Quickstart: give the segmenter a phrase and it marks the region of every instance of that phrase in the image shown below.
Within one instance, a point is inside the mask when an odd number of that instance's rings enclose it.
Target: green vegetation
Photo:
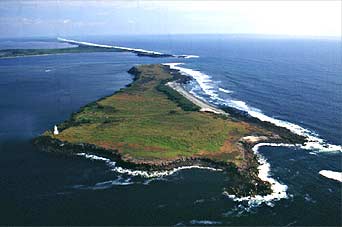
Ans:
[[[194,157],[209,158],[213,160],[233,163],[240,167],[244,160],[244,150],[238,141],[244,136],[253,134],[270,135],[270,132],[246,123],[223,118],[215,114],[200,112],[198,107],[186,99],[177,92],[165,85],[165,82],[176,78],[181,79],[179,75],[172,75],[167,67],[160,65],[144,65],[135,68],[129,72],[136,74],[133,84],[117,92],[113,95],[89,104],[73,115],[70,120],[58,125],[60,135],[54,135],[49,131],[44,134],[64,142],[93,144],[109,150],[117,150],[124,159],[139,163],[159,161],[170,161],[182,158]]]
[[[201,109],[176,91],[165,84],[166,84],[168,80],[165,81],[161,81],[161,83],[156,87],[158,91],[165,93],[170,100],[176,102],[180,108],[181,107],[184,111],[198,111]]]
[[[76,46],[78,47],[67,48],[47,49],[10,49],[0,50],[0,58],[7,58],[14,57],[27,56],[44,55],[57,54],[74,53],[78,53],[99,52],[118,52],[119,50],[114,49],[97,47],[83,46]]]

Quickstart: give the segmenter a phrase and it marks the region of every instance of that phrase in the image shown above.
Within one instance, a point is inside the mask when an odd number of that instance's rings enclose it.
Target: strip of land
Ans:
[[[57,38],[58,41],[75,45],[87,47],[94,47],[106,49],[109,49],[122,52],[129,52],[134,53],[138,56],[157,57],[176,57],[185,58],[191,55],[174,55],[162,53],[154,51],[146,50],[142,49],[125,47],[117,46],[106,45],[80,41],[73,40],[61,38]]]
[[[0,58],[10,58],[30,56],[40,56],[58,54],[86,53],[101,52],[130,52],[136,54],[137,56],[152,57],[156,58],[169,57],[185,58],[196,57],[192,55],[178,55],[166,54],[158,52],[132,48],[125,47],[96,44],[87,42],[77,41],[60,38],[57,38],[58,41],[74,45],[76,47],[64,48],[37,49],[6,49],[0,50]]]
[[[78,47],[62,48],[41,49],[8,49],[0,50],[0,58],[13,58],[17,57],[34,56],[52,55],[57,54],[65,54],[80,53],[84,53],[105,52],[118,52],[118,50],[106,48],[97,47],[83,46],[76,46]]]
[[[159,65],[143,65],[132,68],[129,72],[134,75],[133,82],[125,88],[115,93],[87,105],[78,112],[73,114],[70,119],[58,125],[59,134],[55,135],[52,130],[47,131],[34,141],[42,150],[54,152],[74,153],[83,152],[97,154],[115,159],[120,165],[135,169],[152,170],[165,170],[188,165],[198,165],[223,169],[231,181],[225,190],[232,194],[243,196],[250,196],[258,194],[266,194],[270,192],[270,184],[258,179],[258,161],[251,148],[258,142],[304,143],[304,137],[293,134],[289,130],[265,123],[228,109],[222,110],[197,98],[185,90],[182,85],[192,79],[167,66]]]

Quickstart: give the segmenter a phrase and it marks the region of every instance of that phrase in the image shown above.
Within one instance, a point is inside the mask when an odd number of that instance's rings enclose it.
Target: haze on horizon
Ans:
[[[341,37],[341,1],[215,1],[133,1],[37,1],[0,1],[0,38],[13,37],[54,36],[124,35],[175,34],[252,34],[275,35],[306,36],[330,36]]]

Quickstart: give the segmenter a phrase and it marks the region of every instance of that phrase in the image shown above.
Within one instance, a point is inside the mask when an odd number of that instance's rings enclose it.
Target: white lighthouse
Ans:
[[[53,131],[54,135],[58,135],[59,133],[57,126],[55,124],[54,129],[54,133]]]

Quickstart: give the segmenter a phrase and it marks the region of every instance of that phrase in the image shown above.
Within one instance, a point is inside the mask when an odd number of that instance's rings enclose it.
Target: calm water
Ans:
[[[80,107],[103,96],[108,95],[130,83],[132,76],[125,72],[136,64],[175,62],[184,62],[183,67],[199,70],[212,78],[207,82],[222,100],[240,100],[272,117],[294,123],[311,130],[331,144],[342,145],[342,71],[341,42],[332,40],[268,39],[225,36],[156,36],[152,37],[94,37],[81,39],[86,41],[135,47],[176,54],[193,54],[201,57],[190,59],[156,59],[136,56],[129,53],[103,53],[75,54],[7,59],[0,59],[0,224],[31,225],[58,224],[69,225],[190,225],[211,224],[234,225],[341,225],[341,183],[322,177],[317,173],[322,169],[342,171],[342,153],[313,152],[299,149],[265,147],[261,150],[271,165],[274,178],[287,185],[289,198],[252,208],[234,201],[222,195],[222,188],[229,183],[223,174],[202,170],[185,170],[168,177],[156,179],[147,179],[114,173],[105,162],[92,160],[82,157],[44,153],[37,150],[31,145],[30,140],[55,124],[64,120]],[[29,47],[62,47],[51,40],[0,40],[0,48]],[[208,96],[194,83],[193,90],[210,101],[212,97]],[[227,94],[218,88],[232,91]]]

